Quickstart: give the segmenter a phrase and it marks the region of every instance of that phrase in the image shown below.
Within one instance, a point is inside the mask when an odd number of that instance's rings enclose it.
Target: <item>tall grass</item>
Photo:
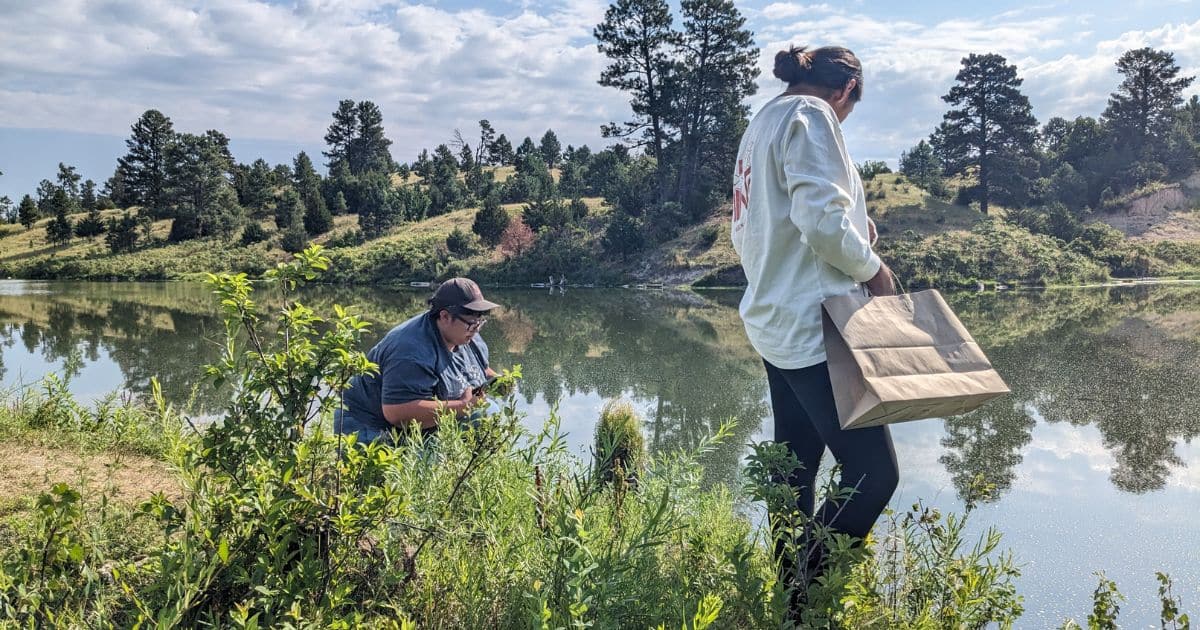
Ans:
[[[637,455],[637,417],[619,404],[609,406],[595,451],[596,462],[621,462],[624,475],[569,452],[556,413],[536,434],[525,430],[511,393],[499,411],[466,428],[445,417],[437,435],[425,438],[414,426],[394,448],[330,434],[328,416],[351,375],[375,369],[357,348],[366,325],[339,306],[327,317],[291,300],[275,313],[260,312],[245,276],[213,276],[210,281],[225,313],[228,336],[225,357],[206,371],[209,380],[233,387],[224,417],[205,429],[192,426],[156,392],[154,406],[141,413],[188,429],[163,432],[183,491],[177,496],[156,495],[134,510],[111,504],[106,489],[88,495],[61,483],[41,495],[30,512],[4,522],[5,545],[0,550],[0,625],[38,627],[625,628],[768,628],[791,627],[912,628],[1011,626],[1021,613],[1012,557],[999,552],[999,534],[991,531],[970,546],[963,540],[967,515],[942,515],[922,507],[892,517],[877,539],[862,547],[831,531],[823,537],[834,561],[812,588],[781,583],[772,550],[778,542],[793,545],[807,523],[795,512],[795,490],[779,482],[796,461],[777,444],[754,445],[743,486],[706,485],[698,458],[731,434],[727,424],[693,451]],[[289,291],[317,277],[328,261],[312,248],[270,274]],[[787,519],[788,528],[764,529],[752,515],[764,504]],[[33,404],[20,407],[19,418],[41,417]]]

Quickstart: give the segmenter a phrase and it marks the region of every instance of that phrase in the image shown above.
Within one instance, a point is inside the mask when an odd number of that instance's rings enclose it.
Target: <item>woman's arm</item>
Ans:
[[[471,388],[467,388],[462,398],[451,401],[427,400],[416,400],[398,404],[382,404],[382,411],[386,420],[392,425],[403,429],[407,423],[415,421],[419,423],[422,429],[437,427],[440,414],[449,411],[457,416],[469,410],[473,405],[476,398]]]

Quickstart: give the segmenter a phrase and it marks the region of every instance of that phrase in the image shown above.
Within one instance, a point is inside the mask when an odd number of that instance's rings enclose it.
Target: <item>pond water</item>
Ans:
[[[892,429],[903,476],[894,504],[901,511],[918,499],[947,511],[960,509],[968,482],[981,473],[999,492],[973,515],[973,533],[995,526],[1023,566],[1019,585],[1027,608],[1020,627],[1054,628],[1067,616],[1085,620],[1098,570],[1115,580],[1128,599],[1120,614],[1123,627],[1158,627],[1155,571],[1171,572],[1188,611],[1200,615],[1200,418],[1194,398],[1200,390],[1200,285],[1179,284],[951,295],[946,296],[1014,392],[966,416],[897,425]],[[610,397],[627,396],[644,412],[648,445],[660,449],[689,448],[727,419],[737,419],[735,438],[706,461],[710,477],[736,483],[746,443],[769,438],[770,410],[762,365],[746,340],[736,309],[741,291],[674,293],[657,291],[568,289],[565,293],[528,290],[493,290],[487,296],[505,305],[483,331],[497,368],[521,363],[525,376],[519,395],[530,426],[540,426],[556,404],[573,447],[583,454],[601,405]],[[188,401],[199,380],[200,366],[218,357],[223,329],[207,288],[194,284],[0,282],[0,387],[35,384],[47,372],[69,370],[74,393],[92,399],[116,390],[144,391],[155,375],[172,401]],[[424,293],[397,289],[317,287],[304,300],[319,310],[334,303],[353,304],[376,327],[370,342],[423,307]],[[202,386],[191,400],[193,414],[216,413],[221,396]]]

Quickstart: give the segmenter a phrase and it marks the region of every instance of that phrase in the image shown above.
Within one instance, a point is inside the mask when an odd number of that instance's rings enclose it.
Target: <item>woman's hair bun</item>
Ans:
[[[789,84],[801,83],[812,69],[812,57],[805,46],[792,46],[785,50],[781,50],[776,54],[773,72],[775,77]]]

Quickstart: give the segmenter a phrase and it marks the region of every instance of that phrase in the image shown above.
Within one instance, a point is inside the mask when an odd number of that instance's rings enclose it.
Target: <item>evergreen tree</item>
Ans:
[[[283,192],[282,196],[276,201],[275,212],[275,224],[280,231],[284,231],[296,224],[303,226],[304,206],[299,194],[294,190],[289,188]]]
[[[1148,48],[1129,50],[1118,59],[1115,65],[1124,78],[1117,91],[1111,94],[1102,118],[1113,130],[1116,142],[1130,149],[1135,156],[1142,157],[1145,150],[1151,147],[1151,140],[1164,140],[1174,123],[1176,110],[1183,102],[1182,91],[1192,84],[1194,77],[1179,77],[1180,67],[1176,64],[1172,53]]]
[[[110,250],[114,253],[131,251],[136,247],[139,236],[139,222],[137,217],[130,212],[126,212],[120,219],[112,218],[108,221],[105,240]]]
[[[335,198],[335,202],[333,206],[333,213],[336,215],[341,215],[346,214],[349,212],[346,199],[342,191],[338,191]]]
[[[65,206],[60,206],[54,217],[47,225],[46,229],[48,241],[53,244],[63,244],[68,243],[71,239],[74,231],[72,223],[67,214]]]
[[[237,203],[237,197],[230,180],[233,160],[228,147],[228,138],[219,131],[210,130],[201,135],[186,133],[178,134],[167,150],[166,157],[167,164],[166,197],[170,209],[169,216],[173,219],[169,239],[174,242],[210,235],[230,236],[239,226],[243,218],[243,210]]]
[[[119,165],[113,175],[106,180],[104,187],[101,193],[102,197],[108,198],[115,206],[122,207],[127,207],[137,203],[128,187],[125,180],[124,171]]]
[[[899,170],[910,181],[933,194],[939,194],[943,187],[941,167],[932,147],[927,141],[921,140],[917,145],[907,152],[902,152],[899,162]]]
[[[382,174],[369,174],[359,180],[358,205],[358,220],[360,229],[369,238],[374,238],[382,235],[404,219],[404,208],[397,197],[387,176]]]
[[[106,226],[97,208],[93,206],[87,213],[74,227],[74,231],[75,235],[81,238],[90,238],[104,233]]]
[[[670,116],[672,97],[671,91],[673,62],[672,51],[680,37],[673,31],[670,8],[665,0],[618,0],[606,10],[603,22],[594,29],[600,52],[611,61],[599,78],[600,85],[630,92],[633,120],[622,123],[610,123],[601,129],[605,137],[636,138],[639,145],[648,145],[657,164],[666,165],[665,150],[669,140],[665,120]],[[660,168],[658,180],[660,198],[666,194],[666,172]]]
[[[0,196],[0,221],[7,223],[16,223],[18,216],[17,208],[13,204],[11,199],[7,196]]]
[[[41,215],[37,204],[31,196],[27,194],[25,194],[18,205],[17,214],[18,222],[28,230],[40,219]]]
[[[526,136],[516,150],[515,155],[515,164],[518,165],[528,157],[537,154],[540,156],[539,150],[530,137]]]
[[[168,214],[167,191],[167,151],[175,136],[171,120],[158,111],[152,109],[145,112],[131,128],[132,134],[126,141],[128,153],[118,161],[123,183],[128,193],[128,199],[134,203],[142,206],[148,215],[155,218],[166,218]]]
[[[281,237],[280,246],[285,252],[292,253],[296,253],[304,250],[309,244],[309,236],[304,227],[301,221],[297,221],[285,231]]]
[[[432,160],[427,149],[422,149],[413,165],[413,171],[419,176],[424,179],[429,178],[432,172],[433,164]]]
[[[500,206],[499,198],[495,195],[489,195],[485,200],[482,207],[476,214],[471,230],[480,237],[481,241],[491,247],[497,246],[510,221],[509,213]]]
[[[552,169],[561,163],[562,149],[556,134],[551,130],[547,130],[540,140],[540,150],[541,156],[547,167]]]
[[[97,208],[96,185],[93,180],[87,179],[83,184],[80,195],[80,205],[83,210],[89,211]]]
[[[61,190],[51,180],[45,179],[40,181],[36,191],[38,208],[41,216],[51,216],[57,213],[55,194]]]
[[[475,166],[476,162],[475,163],[474,153],[470,147],[469,144],[463,143],[459,152],[459,167],[462,173],[470,172]]]
[[[333,224],[332,215],[328,209],[321,191],[322,187],[320,177],[306,153],[302,151],[296,157],[294,161],[293,185],[300,197],[305,209],[303,221],[305,229],[311,235],[321,234],[331,229]]]
[[[324,139],[329,148],[322,153],[330,160],[327,165],[332,169],[335,164],[346,163],[351,144],[357,136],[358,126],[355,102],[349,99],[339,101],[338,108],[332,113],[333,121],[328,129]]]
[[[389,151],[391,141],[386,138],[382,122],[382,112],[372,101],[361,101],[356,106],[357,122],[358,120],[357,134],[348,147],[347,158],[351,174],[358,175],[368,172],[379,172],[386,173],[391,171],[392,161]]]
[[[448,145],[442,144],[435,149],[430,176],[427,178],[428,192],[432,202],[430,210],[431,215],[439,215],[459,206],[463,200],[464,191],[458,179],[458,163]]]
[[[80,202],[80,182],[82,178],[78,173],[76,167],[66,165],[61,162],[58,165],[58,172],[57,176],[58,186],[63,189],[70,200],[74,203]]]
[[[682,0],[681,8],[683,30],[679,42],[676,103],[666,120],[676,130],[680,145],[675,188],[670,198],[683,204],[696,219],[708,210],[703,201],[709,199],[714,186],[726,194],[728,187],[724,183],[733,170],[738,140],[748,123],[749,109],[742,103],[756,92],[758,48],[754,43],[752,32],[745,28],[745,19],[731,0]]]
[[[511,144],[504,134],[500,134],[492,143],[488,145],[489,163],[499,166],[508,165],[512,165],[515,160],[515,155]]]
[[[1021,79],[1017,77],[1016,66],[1008,65],[1005,58],[997,54],[972,54],[962,60],[962,68],[956,76],[957,83],[942,99],[954,107],[947,112],[933,139],[934,148],[947,174],[977,173],[978,182],[971,191],[973,197],[979,201],[981,211],[986,215],[991,201],[997,200],[1014,205],[1022,204],[1037,162],[1032,158],[1037,126],[1028,98],[1020,92]]]
[[[264,213],[273,197],[273,183],[274,177],[270,165],[260,157],[250,165],[246,172],[246,179],[244,189],[239,197],[240,203],[254,214]]]
[[[495,139],[495,131],[490,122],[486,119],[479,120],[480,132],[480,139],[476,151],[476,157],[475,162],[478,164],[494,164],[492,156],[489,150]]]

